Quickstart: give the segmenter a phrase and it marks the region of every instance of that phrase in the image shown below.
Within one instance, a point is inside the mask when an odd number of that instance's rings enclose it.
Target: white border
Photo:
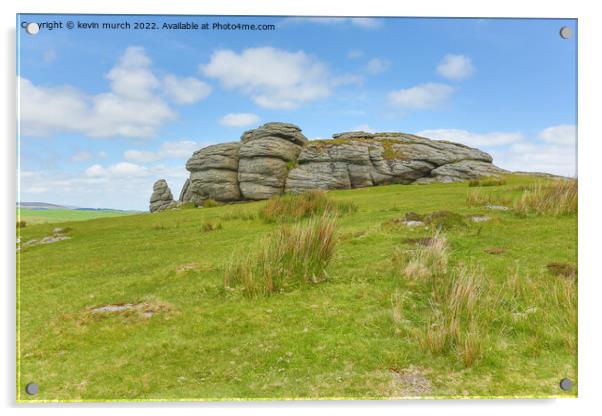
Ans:
[[[602,220],[600,158],[602,154],[599,98],[602,94],[600,83],[601,73],[599,43],[602,38],[602,16],[596,11],[595,2],[556,1],[528,2],[524,0],[508,0],[492,2],[463,0],[446,1],[424,0],[404,3],[381,0],[359,1],[343,0],[305,0],[295,3],[276,0],[165,0],[160,3],[120,0],[53,1],[35,0],[0,1],[3,40],[1,65],[3,98],[0,102],[4,133],[2,143],[2,159],[4,196],[2,206],[2,263],[4,270],[1,306],[2,310],[2,371],[0,377],[0,391],[5,414],[40,415],[78,415],[85,412],[95,415],[106,415],[108,408],[113,415],[162,415],[173,409],[182,414],[231,414],[243,411],[259,415],[283,413],[300,414],[312,413],[325,414],[340,410],[351,415],[377,411],[385,414],[418,411],[428,414],[465,415],[486,413],[490,415],[516,413],[547,414],[589,414],[600,407],[602,338],[600,330],[602,279],[597,261],[601,256],[600,240]],[[579,179],[580,183],[579,246],[579,399],[533,400],[469,400],[451,401],[349,402],[199,403],[174,405],[167,403],[143,404],[75,404],[32,406],[15,405],[15,263],[14,246],[16,159],[15,130],[15,16],[17,12],[44,13],[90,13],[207,14],[397,16],[494,17],[550,17],[579,19]]]

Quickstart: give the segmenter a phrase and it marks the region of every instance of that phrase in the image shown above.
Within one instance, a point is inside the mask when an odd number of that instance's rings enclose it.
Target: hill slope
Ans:
[[[475,190],[465,183],[422,185],[395,185],[329,192],[333,200],[353,202],[359,208],[338,218],[339,242],[334,260],[327,269],[329,279],[319,284],[301,284],[270,296],[245,297],[241,287],[224,288],[224,271],[233,254],[255,250],[263,237],[280,227],[257,216],[266,201],[65,223],[70,240],[22,248],[18,254],[19,344],[18,390],[20,400],[158,400],[252,398],[371,398],[420,396],[576,396],[576,389],[562,393],[557,384],[564,376],[576,380],[576,302],[576,281],[556,274],[548,264],[577,265],[577,215],[520,217],[513,212],[467,206],[467,195]],[[434,290],[423,281],[404,277],[395,262],[396,252],[413,252],[419,239],[434,235],[424,227],[408,227],[399,221],[409,211],[426,214],[446,209],[463,217],[444,231],[450,247],[450,268],[477,267],[482,291],[477,299],[476,311],[486,317],[476,337],[466,342],[481,342],[477,361],[468,364],[463,354],[469,345],[459,345],[432,352],[425,340],[437,324],[431,303]],[[540,178],[508,177],[507,184],[482,188],[481,192],[514,199]],[[41,224],[19,229],[21,242],[50,235],[56,224]],[[25,384],[33,380],[41,386],[37,397],[23,394]],[[472,222],[472,216],[489,217],[489,221]]]

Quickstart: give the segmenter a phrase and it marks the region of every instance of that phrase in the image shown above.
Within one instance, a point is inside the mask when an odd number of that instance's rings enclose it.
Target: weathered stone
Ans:
[[[190,176],[190,199],[182,202],[193,202],[198,205],[202,205],[202,202],[207,199],[212,199],[222,202],[233,202],[241,199],[241,196],[237,180],[238,173],[234,171],[222,169],[210,169],[202,171],[192,172]]]
[[[212,199],[222,202],[232,202],[242,199],[238,183],[239,155],[241,143],[225,143],[209,146],[195,152],[188,161],[186,167],[191,173],[182,190],[180,197],[181,203],[192,202],[197,205],[201,205],[205,199]]]
[[[510,172],[497,167],[490,163],[479,160],[462,160],[460,161],[446,164],[431,171],[431,176],[435,178],[449,178],[458,181],[462,181],[468,179],[472,179],[489,176],[499,176]]]
[[[234,143],[226,143],[208,146],[193,153],[192,157],[187,162],[186,167],[188,171],[193,172],[201,171],[211,169],[224,169],[236,171],[238,166],[240,143],[232,142]]]
[[[177,203],[173,200],[173,196],[169,187],[167,183],[164,179],[160,179],[154,183],[153,190],[153,194],[151,195],[149,208],[151,212],[159,211],[175,207]]]
[[[290,165],[295,163],[303,146],[308,141],[297,126],[285,123],[268,123],[258,128],[245,132],[241,138],[242,144],[239,155],[240,159],[239,163],[238,178],[241,193],[244,198],[254,200],[267,199],[273,195],[283,193]]]
[[[497,176],[510,173],[493,165],[491,156],[483,151],[460,144],[442,140],[437,141],[410,134],[395,132],[371,133],[358,131],[334,134],[331,140],[308,141],[297,126],[287,123],[267,123],[255,129],[244,132],[239,142],[214,145],[196,151],[188,161],[186,167],[191,173],[180,194],[179,203],[193,202],[200,205],[207,199],[214,199],[221,202],[232,202],[242,200],[261,200],[285,192],[297,193],[317,189],[324,190],[357,188],[389,184],[419,184],[456,182],[486,176]],[[166,184],[152,194],[151,209],[165,209],[174,205]]]

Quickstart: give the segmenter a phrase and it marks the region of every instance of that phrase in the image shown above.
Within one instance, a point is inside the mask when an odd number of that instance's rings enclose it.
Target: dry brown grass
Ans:
[[[245,295],[252,297],[259,295],[265,295],[283,290],[287,286],[305,282],[317,283],[327,278],[326,269],[335,254],[337,240],[336,231],[336,218],[331,215],[326,214],[305,222],[282,226],[277,230],[264,238],[259,245],[260,249],[256,252],[245,255],[235,254],[227,266],[224,277],[225,287],[232,287],[238,284],[242,284]]]
[[[478,207],[488,205],[498,205],[507,206],[511,204],[512,200],[508,197],[491,192],[487,192],[480,189],[477,189],[468,191],[466,198],[466,203],[468,207]]]
[[[525,189],[519,199],[515,202],[514,207],[516,213],[521,216],[526,216],[529,214],[559,216],[562,215],[576,214],[578,207],[578,184],[576,180],[560,180],[550,183],[541,183],[534,186],[530,189]]]
[[[441,232],[437,231],[433,236],[428,238],[428,244],[417,246],[414,251],[398,250],[395,254],[393,260],[396,268],[400,271],[402,276],[412,279],[425,280],[447,273],[449,250],[446,237]]]
[[[483,316],[483,308],[479,305],[484,289],[482,271],[477,268],[470,268],[460,267],[449,274],[447,282],[441,282],[443,289],[441,295],[434,292],[432,301],[433,309],[433,315],[428,319],[426,328],[422,335],[421,346],[435,354],[456,350],[459,353],[466,367],[472,366],[476,361],[482,357],[484,342],[481,327],[487,324]]]
[[[354,203],[350,202],[335,201],[328,197],[325,191],[310,191],[300,194],[288,194],[275,196],[268,200],[264,208],[260,211],[260,215],[265,221],[272,222],[281,222],[292,221],[304,218],[321,215],[325,213],[340,214],[353,212],[357,211],[357,207]]]

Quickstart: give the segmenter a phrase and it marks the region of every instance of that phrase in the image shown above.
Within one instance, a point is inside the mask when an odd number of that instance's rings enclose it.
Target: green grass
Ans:
[[[358,209],[337,215],[338,242],[321,280],[295,284],[269,296],[247,297],[241,284],[225,287],[223,278],[233,253],[258,250],[261,242],[284,224],[265,221],[260,215],[267,201],[72,222],[68,240],[23,248],[18,254],[19,345],[18,400],[164,400],[249,398],[377,398],[419,395],[443,398],[461,396],[511,397],[576,396],[577,388],[565,393],[557,385],[565,376],[577,383],[576,276],[551,271],[549,264],[577,265],[577,215],[526,215],[467,205],[467,183],[421,186],[394,185],[328,193],[335,202],[353,203]],[[430,277],[423,279],[404,276],[398,253],[413,252],[426,237],[433,237],[433,227],[388,226],[409,212],[425,215],[444,210],[463,216],[467,225],[443,230],[447,242],[446,283],[435,294]],[[507,176],[507,184],[488,188],[493,195],[515,201],[542,178]],[[429,349],[426,336],[449,321],[444,317],[457,316],[461,335],[446,339],[443,349]],[[19,230],[22,241],[47,236],[62,223],[29,225]],[[133,312],[91,313],[93,307],[118,304],[138,305]],[[40,384],[38,396],[24,395],[24,386],[31,381]],[[488,215],[491,220],[476,224],[468,219],[474,215]],[[201,233],[203,224],[222,224],[222,228]],[[475,287],[474,298],[459,295]],[[147,310],[157,311],[150,318],[144,314]],[[419,386],[407,381],[422,380]]]
[[[107,210],[97,210],[99,211],[85,210],[57,209],[41,209],[17,208],[17,218],[27,223],[27,225],[43,223],[48,223],[72,221],[80,221],[99,218],[121,216],[126,215],[130,215],[134,212],[127,211]]]

